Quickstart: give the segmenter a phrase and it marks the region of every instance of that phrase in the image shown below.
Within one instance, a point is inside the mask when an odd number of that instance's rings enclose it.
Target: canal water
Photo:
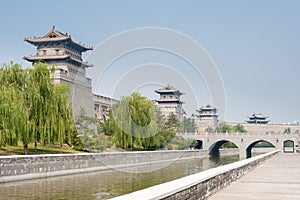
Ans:
[[[174,162],[167,166],[153,172],[141,173],[130,173],[122,171],[114,170],[103,171],[64,176],[37,179],[33,180],[15,182],[0,184],[0,200],[12,199],[17,200],[36,199],[43,200],[58,199],[63,200],[67,199],[90,200],[99,200],[106,199],[149,187],[155,185],[173,180],[214,167],[235,162],[239,160],[238,156],[229,157],[211,158],[207,157],[199,159],[195,159],[179,161]],[[138,169],[132,169],[132,171],[141,171]]]

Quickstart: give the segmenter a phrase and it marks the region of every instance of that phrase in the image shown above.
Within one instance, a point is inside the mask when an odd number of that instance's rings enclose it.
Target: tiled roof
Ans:
[[[155,92],[160,93],[171,93],[179,95],[183,95],[185,93],[180,92],[179,90],[174,88],[168,84],[167,86],[161,89],[155,90]]]
[[[83,65],[85,65],[87,67],[91,67],[94,65],[87,62],[85,62],[81,60],[71,57],[70,58],[70,59],[82,64]]]
[[[39,56],[36,55],[32,56],[27,56],[23,58],[29,61],[45,60],[58,59],[65,59],[69,57],[69,55],[54,55],[48,56],[50,55],[45,55]]]
[[[92,67],[93,65],[89,63],[83,61],[72,57],[69,55],[44,55],[40,56],[34,55],[36,56],[28,56],[23,58],[25,59],[32,62],[34,61],[43,60],[60,60],[69,59],[81,64],[85,66],[86,67]]]
[[[158,99],[160,100],[155,100],[156,102],[163,103],[172,103],[176,102],[181,104],[186,103],[177,99]]]
[[[263,114],[259,113],[253,113],[252,115],[247,118],[268,118],[268,116],[264,116]]]
[[[91,50],[94,48],[90,47],[89,47],[83,44],[76,42],[72,40],[70,35],[66,34],[64,34],[55,29],[55,27],[53,27],[47,34],[41,37],[27,38],[23,39],[26,41],[34,45],[38,43],[47,42],[51,42],[60,41],[69,40],[69,41],[77,46],[83,50],[81,51]]]
[[[200,108],[198,108],[200,109],[196,111],[200,112],[203,111],[207,111],[211,110],[212,111],[216,111],[217,109],[209,104],[205,106],[203,106]]]

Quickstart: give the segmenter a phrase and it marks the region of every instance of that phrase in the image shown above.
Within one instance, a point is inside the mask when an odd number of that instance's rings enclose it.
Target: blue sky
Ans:
[[[0,25],[1,29],[0,46],[0,64],[13,60],[27,67],[31,64],[21,59],[26,55],[35,54],[35,48],[22,40],[26,37],[41,36],[48,32],[54,24],[58,30],[71,34],[73,39],[95,47],[109,37],[123,31],[136,28],[149,27],[159,27],[172,29],[188,35],[204,47],[219,68],[226,90],[226,110],[225,121],[244,121],[245,117],[255,112],[261,112],[269,116],[273,122],[287,122],[300,121],[300,86],[299,82],[300,66],[300,1],[294,0],[283,1],[271,0],[262,1],[258,0],[248,1],[229,0],[225,1],[154,1],[55,1],[20,1],[13,0],[5,2],[1,0]],[[199,78],[198,92],[199,106],[209,103],[210,99],[209,94],[202,79]],[[157,61],[161,54],[155,57],[155,53],[150,53],[144,58],[150,63],[149,57]],[[143,57],[136,53],[135,58],[141,59],[139,63],[143,63]],[[109,95],[107,91],[96,91],[105,95]],[[169,64],[176,64],[177,59],[173,59]],[[186,108],[190,113],[197,108]],[[117,72],[121,64],[115,66]],[[145,94],[153,98],[150,94],[146,90]],[[125,64],[126,59],[119,63]],[[181,88],[179,83],[176,88]],[[184,99],[187,103],[190,99]]]

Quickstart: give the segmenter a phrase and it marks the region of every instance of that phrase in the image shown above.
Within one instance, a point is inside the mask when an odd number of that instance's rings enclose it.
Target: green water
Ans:
[[[115,170],[104,171],[100,172],[86,173],[48,178],[44,178],[26,181],[15,182],[0,184],[0,200],[11,199],[17,200],[36,199],[48,200],[53,199],[78,199],[82,200],[97,199],[97,200],[106,199],[128,193],[172,180],[208,169],[214,167],[238,161],[238,157],[207,158],[179,161],[173,162],[167,166],[163,165],[160,169],[152,172],[142,173],[131,173]],[[133,167],[131,171],[140,171],[140,168],[150,167],[149,166],[139,167],[139,168]]]

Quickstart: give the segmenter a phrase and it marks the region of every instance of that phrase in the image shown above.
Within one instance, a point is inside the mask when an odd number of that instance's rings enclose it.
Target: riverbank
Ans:
[[[214,168],[195,174],[178,179],[165,183],[151,187],[128,194],[110,199],[113,200],[125,200],[138,199],[149,200],[160,199],[164,200],[177,199],[183,200],[194,199],[206,199],[223,188],[227,186],[232,182],[238,179],[244,175],[258,166],[262,162],[269,158],[278,153],[278,150],[276,150],[265,154],[244,160],[230,164]],[[240,197],[239,199],[244,199]],[[223,197],[219,197],[218,199]]]
[[[154,164],[162,163],[166,166],[177,160],[181,160],[205,157],[209,154],[207,150],[174,150],[170,151],[153,151],[131,152],[98,153],[88,154],[68,154],[40,155],[0,156],[0,165],[1,169],[0,174],[0,183],[4,183],[12,181],[16,181],[64,175],[112,169],[120,169],[131,172],[131,167],[145,165],[150,166],[146,168],[142,168],[143,171],[134,171],[134,173],[146,172],[155,170],[156,165]],[[159,167],[163,167],[160,164]]]
[[[48,154],[61,154],[60,144],[51,144],[45,145],[39,144],[37,145],[37,149],[35,150],[34,144],[30,144],[28,147],[28,155]],[[8,146],[0,148],[0,156],[9,156],[24,155],[24,149],[23,145],[20,145],[16,146]],[[75,154],[84,153],[86,152],[80,151],[78,151],[67,145],[63,145],[62,148],[62,153],[65,154]]]
[[[98,171],[87,173],[73,174],[73,175],[34,179],[14,182],[8,182],[0,185],[1,200],[20,200],[43,199],[52,199],[93,200],[104,200],[129,193],[180,178],[193,174],[215,167],[239,161],[238,160],[238,156],[225,157],[215,158],[206,157],[197,159],[177,160],[166,167],[164,163],[154,165],[162,167],[150,172],[142,173],[128,173],[123,170],[113,170]],[[141,171],[141,168],[147,168],[150,166],[141,165],[143,166],[129,167],[134,171]]]

